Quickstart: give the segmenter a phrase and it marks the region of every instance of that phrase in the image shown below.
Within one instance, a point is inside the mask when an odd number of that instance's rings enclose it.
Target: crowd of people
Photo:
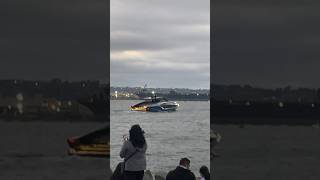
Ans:
[[[145,172],[147,166],[146,159],[147,144],[146,140],[144,136],[144,132],[138,124],[133,125],[129,131],[129,137],[124,136],[124,142],[120,152],[120,157],[124,159],[125,162],[119,163],[111,179],[114,180],[120,179],[123,180],[143,180],[144,174],[144,170]],[[165,180],[196,180],[194,173],[190,169],[190,160],[187,158],[182,158],[180,161],[178,166],[173,170],[168,173]],[[210,173],[208,167],[203,166],[198,170],[201,176],[201,180],[210,180]]]

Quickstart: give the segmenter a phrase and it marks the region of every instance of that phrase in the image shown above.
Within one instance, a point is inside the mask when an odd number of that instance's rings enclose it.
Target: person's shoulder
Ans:
[[[168,174],[170,173],[171,174],[176,170],[174,169],[172,170],[170,170]]]
[[[172,179],[172,171],[169,171],[166,176],[166,180],[168,180]]]
[[[172,170],[168,172],[167,177],[169,177],[173,175],[175,171],[176,170]]]
[[[189,171],[189,176],[193,179],[195,179],[195,176],[193,172],[191,171]]]

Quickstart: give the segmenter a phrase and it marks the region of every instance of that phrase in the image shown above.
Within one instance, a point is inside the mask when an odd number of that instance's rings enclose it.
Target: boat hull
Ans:
[[[152,112],[176,111],[179,106],[179,104],[175,102],[171,101],[168,101],[167,99],[159,97],[154,97],[156,96],[148,98],[144,101],[135,105],[131,106],[131,110],[135,111],[139,111]]]
[[[175,111],[177,110],[177,107],[165,108],[158,106],[154,106],[152,107],[148,107],[146,110],[146,111],[151,112],[159,112],[168,111],[166,112]]]
[[[176,105],[164,106],[159,105],[147,106],[132,106],[131,109],[132,111],[136,111],[151,112],[165,112],[176,111],[178,107],[178,104],[174,104]]]
[[[80,137],[73,137],[67,138],[67,142],[69,146],[68,153],[70,155],[86,156],[105,157],[109,157],[110,155],[110,147],[108,135],[108,127],[107,127],[100,129]]]
[[[73,146],[75,147],[70,147],[68,150],[68,155],[89,156],[100,157],[109,157],[110,153],[110,147],[106,144],[91,144],[87,145],[81,144],[82,145]]]

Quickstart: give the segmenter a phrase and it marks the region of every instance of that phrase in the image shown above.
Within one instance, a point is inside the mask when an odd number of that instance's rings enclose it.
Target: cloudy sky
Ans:
[[[139,0],[135,1],[129,0],[111,0],[110,36],[111,54],[111,59],[110,63],[111,71],[111,86],[142,86],[147,83],[149,87],[162,87],[208,88],[210,81],[210,0],[204,0],[197,1],[193,0]]]
[[[320,17],[320,1],[316,0],[307,0],[303,1],[291,0],[285,0],[281,1],[275,0],[216,0],[212,9],[214,32],[214,46],[212,60],[212,82],[218,84],[249,84],[264,87],[283,87],[289,85],[296,87],[298,86],[311,87],[320,87],[320,25],[319,21]]]
[[[20,0],[0,0],[0,20],[1,24],[0,33],[0,79],[11,79],[15,78],[20,79],[43,80],[55,78],[60,78],[64,80],[99,80],[106,82],[108,78],[107,56],[109,31],[107,24],[108,17],[106,16],[108,8],[108,3],[104,0],[93,0],[89,1],[85,0],[67,0],[34,0],[30,1]]]
[[[217,84],[248,84],[266,87],[291,86],[320,87],[320,48],[320,13],[319,9],[320,1],[316,0],[299,1],[295,0],[215,0],[212,9],[212,23],[213,37],[211,57],[211,81]],[[94,0],[90,1],[82,0],[36,0],[32,1],[18,0],[0,0],[0,79],[14,78],[33,79],[49,79],[57,77],[67,80],[96,79],[103,81],[108,79],[108,46],[109,32],[107,10],[108,1],[102,0]],[[112,84],[124,86],[141,86],[147,83],[151,87],[188,87],[195,88],[208,87],[209,75],[209,0],[135,0],[111,0],[111,70]]]

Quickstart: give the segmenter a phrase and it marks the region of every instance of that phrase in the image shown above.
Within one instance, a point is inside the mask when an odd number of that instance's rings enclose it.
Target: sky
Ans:
[[[320,1],[316,0],[299,1],[295,0],[241,0],[216,0],[212,2],[211,33],[211,54],[209,50],[209,0],[182,0],[178,1],[162,0],[111,0],[111,67],[112,84],[124,86],[142,86],[147,83],[151,87],[184,87],[197,88],[208,87],[209,82],[217,84],[247,84],[263,87],[283,87],[289,85],[303,87],[320,87],[320,50],[320,13],[318,9]],[[84,0],[35,0],[31,1],[19,0],[0,0],[0,79],[28,79],[43,80],[55,78],[61,78],[65,80],[80,80],[87,79],[108,81],[109,59],[108,48],[109,32],[107,7],[108,3],[104,0],[93,0],[89,2]],[[211,60],[211,76],[209,76],[209,56]]]
[[[34,0],[30,1],[20,0],[0,0],[0,20],[1,24],[0,33],[0,79],[48,80],[54,78],[60,78],[64,80],[99,80],[103,82],[107,82],[109,73],[107,49],[109,49],[108,45],[109,33],[108,21],[109,17],[106,16],[108,8],[106,0],[91,0],[90,2],[86,0]]]
[[[190,88],[194,89],[203,88],[209,88],[210,84],[210,0],[204,0],[197,1],[191,0],[139,0],[135,1],[129,0],[111,0],[110,35],[110,44],[111,48],[110,61],[110,78],[112,86],[126,86],[139,87],[146,84],[150,87],[183,88]]]
[[[320,10],[319,12],[320,1],[314,0],[296,1],[298,0],[285,0],[281,1],[275,0],[244,0],[240,1],[232,0],[215,0],[213,5],[212,14],[214,39],[211,59],[212,57],[211,81],[216,84],[248,84],[256,86],[269,88],[290,86],[295,87],[303,87],[320,88],[320,25],[319,21],[320,17]]]

